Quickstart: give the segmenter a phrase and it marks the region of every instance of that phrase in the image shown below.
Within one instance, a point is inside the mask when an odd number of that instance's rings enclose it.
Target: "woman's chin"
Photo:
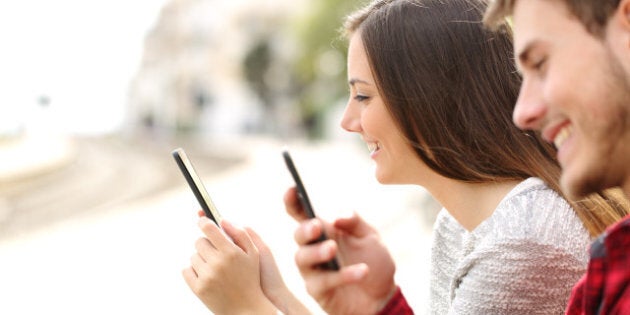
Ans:
[[[380,171],[377,167],[375,174],[376,179],[379,183],[384,184],[395,184],[390,175],[385,172]]]

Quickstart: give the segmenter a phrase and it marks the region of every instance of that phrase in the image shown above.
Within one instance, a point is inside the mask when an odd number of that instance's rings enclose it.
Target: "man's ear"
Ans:
[[[622,27],[626,30],[630,31],[630,0],[620,0],[619,4],[616,11],[613,15],[613,19],[617,20],[618,25]]]
[[[620,0],[618,5],[615,11],[609,19],[606,26],[605,35],[606,39],[615,49],[626,52],[630,51],[630,0]],[[627,56],[627,53],[623,54]]]

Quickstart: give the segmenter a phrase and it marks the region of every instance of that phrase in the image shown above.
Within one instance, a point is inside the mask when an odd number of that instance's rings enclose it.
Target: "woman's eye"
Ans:
[[[361,102],[369,99],[369,97],[367,96],[357,94],[354,98],[356,101]]]

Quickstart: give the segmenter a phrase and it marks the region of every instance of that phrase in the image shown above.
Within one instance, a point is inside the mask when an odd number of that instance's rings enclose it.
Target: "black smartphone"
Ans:
[[[201,180],[197,174],[191,162],[182,148],[178,148],[172,151],[172,155],[184,176],[187,182],[190,187],[203,210],[206,216],[212,220],[220,227],[221,217],[216,207],[212,201]]]
[[[284,149],[282,153],[286,165],[293,178],[296,185],[297,196],[301,204],[302,208],[306,215],[310,218],[314,218],[316,217],[312,206],[301,179],[298,173],[294,163],[288,150]],[[332,260],[322,264],[319,267],[323,269],[330,270],[339,270],[339,265],[336,258],[333,258]],[[312,243],[320,242],[326,240],[327,238],[326,234],[323,231],[319,238]]]

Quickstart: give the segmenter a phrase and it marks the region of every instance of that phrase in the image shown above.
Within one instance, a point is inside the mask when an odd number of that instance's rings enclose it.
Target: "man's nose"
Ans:
[[[517,127],[524,130],[538,130],[542,128],[542,123],[543,119],[547,113],[547,107],[543,99],[541,94],[533,89],[530,84],[523,81],[513,114],[513,120]]]

